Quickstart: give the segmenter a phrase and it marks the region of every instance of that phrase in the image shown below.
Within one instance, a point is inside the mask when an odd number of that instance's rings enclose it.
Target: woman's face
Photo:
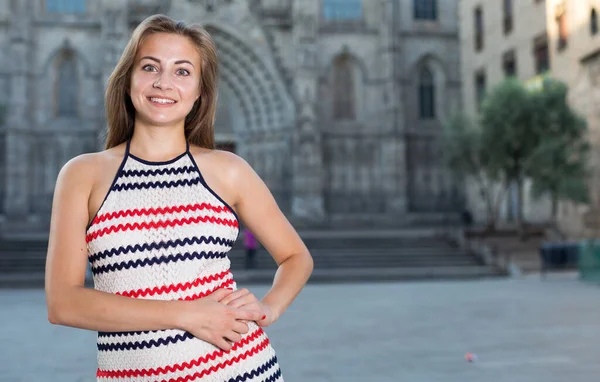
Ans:
[[[144,42],[140,45],[133,65],[130,87],[130,96],[136,111],[136,118],[150,125],[171,125],[183,122],[199,95],[200,68],[201,62],[200,56],[195,46],[189,38],[175,34],[167,33],[154,33],[146,38]]]

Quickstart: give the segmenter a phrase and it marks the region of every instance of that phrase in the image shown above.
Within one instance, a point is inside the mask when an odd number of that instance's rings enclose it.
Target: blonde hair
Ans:
[[[214,122],[216,110],[217,94],[218,66],[216,48],[212,39],[207,31],[199,25],[188,25],[181,21],[176,21],[166,15],[154,15],[147,18],[137,26],[132,35],[108,81],[105,97],[105,103],[107,123],[107,130],[105,144],[106,149],[116,146],[128,140],[133,134],[135,115],[135,110],[128,92],[135,59],[140,46],[149,35],[156,33],[172,33],[187,37],[193,42],[199,51],[201,62],[201,72],[199,86],[200,96],[185,119],[185,134],[188,142],[205,148],[214,149]]]

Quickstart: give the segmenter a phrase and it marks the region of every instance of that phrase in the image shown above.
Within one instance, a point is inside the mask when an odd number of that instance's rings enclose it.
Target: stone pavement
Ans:
[[[551,275],[544,282],[537,277],[467,281],[309,285],[282,318],[267,331],[276,350],[286,382],[319,381],[500,382],[590,382],[599,380],[600,370],[600,286],[583,284],[573,274]],[[95,335],[90,332],[47,324],[43,290],[0,290],[0,340],[3,346],[0,361],[0,381],[21,381],[93,381],[95,368]],[[250,289],[260,296],[266,291],[266,286],[249,285]],[[473,364],[464,360],[465,352],[474,352],[478,358]]]

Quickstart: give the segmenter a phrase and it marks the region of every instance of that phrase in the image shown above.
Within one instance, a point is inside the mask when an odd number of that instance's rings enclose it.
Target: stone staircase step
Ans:
[[[478,277],[497,276],[498,272],[483,265],[480,259],[461,250],[441,236],[436,229],[421,228],[417,229],[366,231],[351,230],[325,231],[305,231],[300,233],[314,258],[315,266],[312,280],[323,282],[328,280],[351,281],[403,280],[425,278]],[[10,240],[0,240],[0,276],[12,280],[6,283],[18,284],[21,276],[24,284],[28,284],[30,279],[43,279],[45,265],[47,238],[40,237],[34,239],[22,238]],[[271,281],[276,268],[275,262],[262,247],[255,256],[255,269],[245,270],[245,252],[240,235],[228,255],[231,261],[231,268],[235,275],[239,275],[247,281]]]
[[[315,269],[308,283],[357,282],[377,282],[452,279],[478,279],[499,277],[504,276],[485,266],[437,267],[431,266],[424,268],[392,268],[386,267],[382,268],[354,269]],[[0,273],[0,288],[44,288],[44,272],[28,272],[24,273],[6,274]],[[233,275],[239,287],[250,284],[271,284],[275,273],[275,268],[264,270],[250,270],[232,269]],[[86,285],[92,287],[94,282],[90,279],[86,279]]]

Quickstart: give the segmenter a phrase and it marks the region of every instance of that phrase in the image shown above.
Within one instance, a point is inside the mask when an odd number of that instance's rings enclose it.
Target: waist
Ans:
[[[251,361],[257,365],[267,362],[274,354],[270,346],[269,339],[261,328],[253,322],[249,322],[249,332],[243,335],[241,340],[235,343],[232,349],[228,351],[224,351],[207,342],[197,338],[187,332],[178,330],[167,330],[140,332],[114,333],[98,333],[98,377],[121,378],[157,377],[161,380],[175,377],[174,373],[195,374],[202,373],[206,374],[210,370],[215,371],[226,366]]]
[[[95,289],[127,297],[163,300],[193,300],[204,297],[218,289],[225,288],[236,289],[236,284],[230,269],[230,262],[227,258],[207,263],[185,264],[185,266],[170,267],[166,266],[149,267],[139,270],[124,270],[110,274],[94,275],[94,283]]]

